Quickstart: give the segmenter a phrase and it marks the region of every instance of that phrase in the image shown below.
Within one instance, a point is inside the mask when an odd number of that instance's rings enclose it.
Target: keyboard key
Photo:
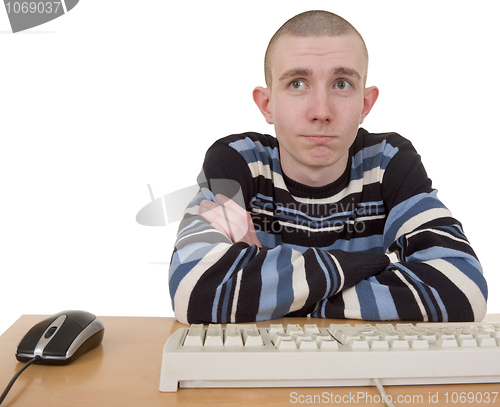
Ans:
[[[410,339],[409,342],[411,348],[416,349],[425,349],[429,348],[429,343],[427,340],[423,339],[417,339],[419,338],[415,339]]]
[[[395,328],[398,332],[407,334],[408,333],[413,333],[415,332],[415,328],[413,324],[407,324],[399,323],[398,325],[397,323]]]
[[[309,339],[299,339],[299,341],[297,343],[297,347],[300,349],[318,349],[318,347],[315,341],[311,338]]]
[[[306,333],[312,333],[316,334],[320,333],[320,331],[316,324],[305,324],[303,328],[305,334]]]
[[[330,324],[330,325],[327,329],[328,332],[333,336],[335,336],[335,332],[342,331],[343,331],[346,329],[352,329],[352,326],[349,324]]]
[[[389,340],[389,344],[392,349],[406,349],[410,348],[410,346],[409,342],[405,339],[401,339],[397,338],[399,339],[391,339]]]
[[[280,333],[285,333],[285,331],[282,324],[271,324],[268,330],[269,334],[273,337],[275,334]]]
[[[207,329],[206,332],[205,339],[205,343],[204,345],[209,347],[212,346],[223,346],[223,337],[222,326],[219,324],[210,324]]]
[[[318,348],[323,349],[338,349],[339,347],[339,343],[330,335],[326,333],[321,333],[319,334],[314,334],[313,337],[315,340]]]
[[[276,334],[274,343],[276,348],[279,349],[297,349],[297,347],[296,343],[294,339],[291,335],[287,334]]]
[[[481,338],[477,339],[477,340],[479,347],[496,347],[497,345],[495,338],[490,337],[488,338]]]
[[[244,329],[243,332],[244,345],[247,347],[259,347],[264,345],[262,338],[259,331],[257,330],[259,329],[255,327],[253,328]]]
[[[459,347],[468,348],[475,347],[473,348],[478,347],[478,344],[476,340],[477,339],[465,337],[460,337],[462,338],[457,339],[457,344],[458,342]]]
[[[238,327],[232,326],[229,324],[225,328],[224,346],[243,346],[243,339],[240,331]]]
[[[286,329],[285,332],[285,333],[289,334],[293,332],[302,333],[304,332],[302,327],[300,325],[296,324],[288,324]]]
[[[370,348],[374,350],[380,349],[378,350],[389,349],[390,347],[388,341],[383,339],[375,339],[370,342]]]
[[[357,350],[365,350],[370,348],[368,342],[368,341],[361,339],[350,339],[347,344],[347,345],[350,349]]]
[[[376,324],[375,328],[380,332],[383,333],[397,333],[396,329],[392,324],[386,323],[382,323],[384,324]]]
[[[455,337],[449,337],[446,335],[437,340],[436,345],[436,346],[444,348],[453,348],[458,347],[458,343]]]
[[[204,326],[203,324],[192,324],[189,329],[183,344],[185,346],[203,346],[204,342],[205,333]]]
[[[424,335],[420,335],[420,339],[424,339],[425,340],[430,344],[435,344],[437,341],[437,335],[435,334],[422,334]]]

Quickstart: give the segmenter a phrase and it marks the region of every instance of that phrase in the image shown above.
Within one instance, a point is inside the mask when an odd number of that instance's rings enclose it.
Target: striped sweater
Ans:
[[[349,160],[344,174],[333,183],[322,187],[312,187],[300,184],[289,178],[281,171],[278,142],[275,137],[254,133],[234,135],[218,140],[207,152],[199,182],[200,191],[189,205],[181,222],[169,272],[169,287],[176,318],[183,323],[223,323],[265,320],[286,316],[303,316],[376,320],[462,321],[481,320],[486,312],[487,287],[480,264],[459,223],[437,197],[418,155],[410,142],[395,133],[372,134],[361,128],[349,152]],[[233,244],[197,213],[202,199],[215,200],[217,192],[232,197],[250,212],[262,248],[242,242]]]

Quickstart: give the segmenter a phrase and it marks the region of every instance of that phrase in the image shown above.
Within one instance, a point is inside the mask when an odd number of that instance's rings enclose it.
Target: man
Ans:
[[[438,199],[418,155],[409,141],[394,133],[372,134],[359,127],[375,103],[379,92],[376,87],[365,88],[368,66],[368,54],[362,37],[347,21],[329,12],[313,11],[297,15],[285,23],[270,41],[265,59],[266,88],[258,87],[253,92],[254,100],[268,123],[274,125],[276,137],[254,133],[234,135],[219,140],[208,150],[199,182],[201,190],[187,209],[180,226],[169,275],[171,297],[177,319],[182,323],[240,322],[271,319],[285,316],[303,316],[381,320],[423,320],[428,321],[481,320],[486,312],[487,287],[481,267],[458,222]]]

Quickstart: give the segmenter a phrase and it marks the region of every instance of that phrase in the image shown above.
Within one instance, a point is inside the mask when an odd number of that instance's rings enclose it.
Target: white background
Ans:
[[[363,34],[370,53],[369,86],[377,84],[382,94],[363,127],[372,132],[396,131],[413,141],[443,201],[460,221],[482,262],[490,289],[489,313],[500,313],[497,236],[498,98],[500,94],[498,45],[500,37],[498,1],[294,1],[206,1],[116,0],[96,1],[82,0],[68,15],[25,32],[12,34],[3,5],[0,9],[0,333],[24,313],[50,314],[67,309],[82,309],[101,315],[173,316],[166,278],[177,224],[161,227],[143,227],[135,222],[136,213],[151,200],[147,184],[151,184],[156,197],[194,184],[207,147],[222,136],[243,131],[273,132],[253,103],[251,93],[254,87],[263,84],[263,55],[269,39],[286,19],[307,9],[328,9],[345,17]]]

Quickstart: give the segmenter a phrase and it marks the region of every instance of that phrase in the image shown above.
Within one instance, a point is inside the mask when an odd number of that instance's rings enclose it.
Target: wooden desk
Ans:
[[[182,405],[199,406],[255,406],[310,405],[315,396],[322,399],[317,404],[333,404],[332,397],[340,395],[347,401],[344,405],[353,404],[371,406],[382,406],[376,402],[379,391],[374,387],[322,388],[220,389],[181,389],[175,393],[160,393],[158,389],[163,346],[170,334],[183,325],[170,318],[101,317],[106,329],[103,344],[66,366],[31,365],[19,378],[1,407],[44,406],[97,407],[101,406],[138,407],[148,407]],[[406,386],[392,386],[386,388],[396,405],[445,405],[447,391],[450,406],[452,393],[469,392],[500,392],[500,384],[478,384],[472,385]],[[22,364],[15,359],[14,350],[20,340],[31,327],[46,316],[24,315],[0,337],[0,394]],[[272,323],[315,323],[319,326],[327,326],[331,323],[343,323],[347,321],[298,318],[274,320]],[[485,321],[500,321],[500,315],[489,315]],[[403,397],[403,403],[396,403],[398,394]],[[493,404],[500,405],[500,393]],[[270,322],[266,321],[257,325],[268,326]]]

